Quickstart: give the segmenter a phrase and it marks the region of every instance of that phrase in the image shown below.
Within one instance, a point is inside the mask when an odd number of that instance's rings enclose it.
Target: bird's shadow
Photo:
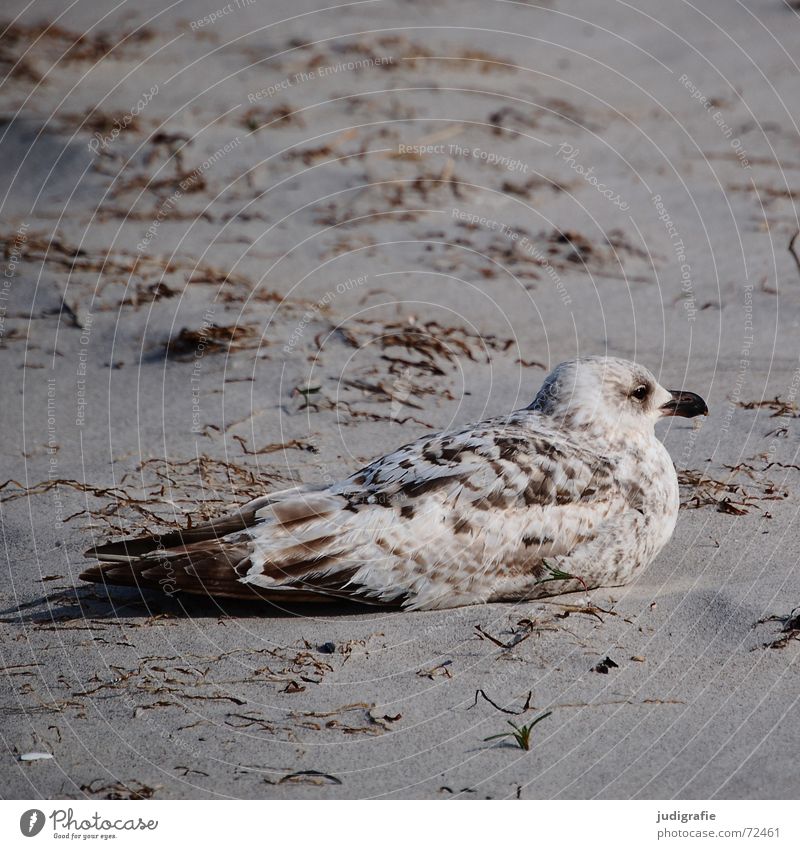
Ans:
[[[8,624],[63,625],[80,620],[139,619],[171,618],[176,619],[218,619],[222,618],[253,619],[323,618],[362,615],[379,612],[388,612],[389,608],[343,600],[319,603],[296,603],[292,605],[282,605],[263,599],[243,600],[179,593],[169,595],[152,590],[114,586],[79,585],[71,587],[60,588],[27,602],[0,610],[0,621]]]

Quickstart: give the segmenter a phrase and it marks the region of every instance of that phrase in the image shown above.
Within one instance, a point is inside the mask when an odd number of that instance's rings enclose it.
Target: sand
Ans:
[[[319,11],[319,3],[245,1],[216,10],[192,1],[168,10],[150,0],[133,5],[7,2],[5,16],[22,15],[3,38],[2,214],[6,253],[2,282],[2,616],[2,791],[7,798],[793,798],[800,794],[793,719],[798,700],[798,435],[800,266],[787,247],[797,228],[798,16],[779,0],[740,4],[492,3],[366,3]],[[589,352],[636,358],[666,384],[702,393],[712,410],[701,426],[680,419],[658,427],[681,473],[683,508],[671,544],[631,585],[545,601],[416,613],[331,609],[293,612],[84,586],[78,579],[87,546],[115,536],[175,526],[296,481],[330,480],[420,434],[526,405],[553,364]],[[532,730],[530,751],[487,737],[553,712]],[[33,750],[54,758],[21,762]]]

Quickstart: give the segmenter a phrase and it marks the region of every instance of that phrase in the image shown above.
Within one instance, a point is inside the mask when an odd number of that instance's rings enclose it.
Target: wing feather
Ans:
[[[156,538],[124,541],[92,549],[88,554],[106,562],[84,572],[85,579],[151,585],[163,581],[167,569],[178,575],[177,589],[240,597],[249,593],[286,601],[338,597],[415,607],[437,605],[436,597],[449,594],[453,602],[487,584],[492,571],[507,576],[520,569],[536,572],[545,557],[567,555],[611,518],[629,507],[621,494],[612,462],[573,443],[531,411],[520,412],[460,430],[419,439],[375,461],[332,487],[301,487],[257,499],[233,514],[197,527]]]

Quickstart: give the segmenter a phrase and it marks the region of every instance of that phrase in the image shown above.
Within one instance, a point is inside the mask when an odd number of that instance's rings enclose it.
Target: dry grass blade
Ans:
[[[303,770],[292,773],[281,778],[277,784],[305,784],[314,786],[333,785],[342,785],[342,780],[331,774],[315,770]]]
[[[238,435],[233,435],[232,438],[240,444],[244,453],[253,456],[262,454],[266,454],[293,449],[309,452],[314,454],[318,454],[318,449],[310,443],[295,439],[282,443],[270,443],[265,445],[259,449],[249,450],[246,439]]]
[[[501,707],[490,698],[488,697],[483,689],[477,689],[475,695],[474,701],[468,710],[477,706],[479,696],[491,705],[497,710],[503,713],[516,716],[522,715],[531,709],[532,690],[528,692],[525,703],[519,711],[515,711]]]
[[[799,271],[800,271],[800,257],[797,252],[796,248],[796,244],[797,240],[800,235],[800,229],[793,234],[790,240],[788,247],[789,251],[792,256]]]
[[[779,637],[763,645],[764,648],[778,649],[782,649],[792,641],[800,641],[800,608],[795,608],[789,616],[781,616],[773,615],[760,620],[756,625],[775,621],[784,623]]]

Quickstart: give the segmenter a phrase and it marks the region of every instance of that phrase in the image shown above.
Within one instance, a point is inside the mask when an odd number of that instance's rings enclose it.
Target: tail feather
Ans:
[[[354,598],[345,588],[355,570],[345,570],[333,577],[321,575],[317,577],[309,576],[311,582],[304,582],[267,588],[253,583],[242,583],[233,569],[213,572],[202,568],[168,570],[145,559],[128,563],[106,562],[89,567],[80,576],[82,580],[107,585],[126,586],[148,589],[158,589],[169,595],[180,592],[217,598],[235,599],[248,601],[259,600],[282,604],[327,603],[344,600],[355,603],[386,605],[366,598]]]
[[[162,535],[155,534],[143,537],[126,539],[108,543],[88,549],[83,556],[104,561],[128,562],[152,552],[184,547],[191,544],[208,540],[216,540],[251,526],[260,518],[257,514],[262,510],[283,501],[296,501],[305,502],[309,498],[304,494],[317,492],[321,487],[303,485],[298,487],[273,493],[250,501],[235,512],[217,518],[194,527],[176,530]]]
[[[353,514],[343,511],[343,498],[311,487],[300,487],[251,501],[237,512],[191,528],[135,539],[117,541],[92,548],[85,555],[102,561],[85,569],[80,578],[90,582],[159,589],[169,594],[180,592],[239,599],[262,599],[284,602],[329,601],[351,595],[346,588],[358,568],[343,562],[349,548],[340,535]],[[243,580],[254,567],[264,581]]]

